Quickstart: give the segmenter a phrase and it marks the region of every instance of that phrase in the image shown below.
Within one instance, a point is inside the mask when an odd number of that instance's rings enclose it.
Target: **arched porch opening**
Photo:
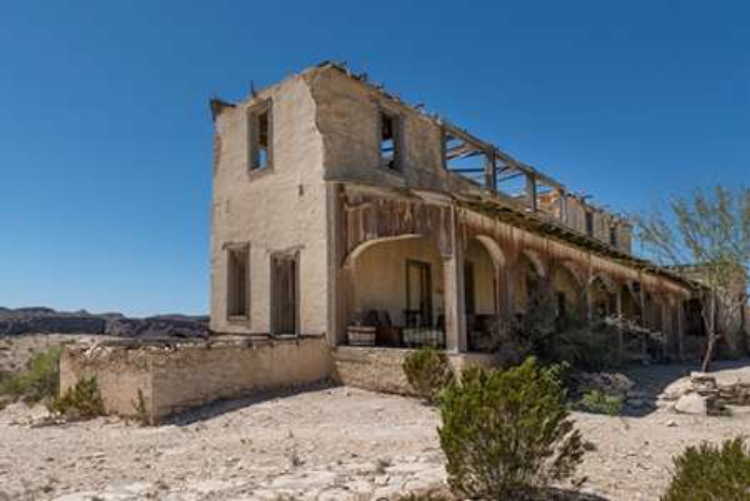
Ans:
[[[514,267],[513,286],[513,297],[514,301],[513,308],[514,315],[519,319],[523,317],[529,312],[529,308],[538,300],[542,299],[544,292],[544,283],[545,271],[537,255],[529,251],[525,251],[520,254],[517,259]]]
[[[621,311],[622,317],[626,320],[640,324],[642,317],[639,299],[628,284],[623,284],[620,286],[621,302]]]
[[[468,242],[464,256],[464,283],[466,328],[468,347],[470,351],[491,352],[497,348],[499,329],[503,326],[507,311],[506,302],[507,297],[505,256],[501,248],[492,238],[485,236],[478,236]]]
[[[575,271],[566,263],[562,263],[552,268],[551,277],[551,283],[552,299],[554,303],[556,320],[561,327],[565,324],[580,322],[585,321],[584,292],[584,284]]]
[[[611,280],[604,276],[600,275],[595,275],[591,281],[588,288],[589,310],[591,318],[601,320],[608,317],[613,317],[617,315],[617,287]]]
[[[352,336],[348,333],[373,331],[375,335],[375,344],[381,346],[406,346],[413,347],[427,345],[445,347],[444,282],[443,259],[432,240],[420,235],[404,235],[373,240],[363,243],[353,250],[345,261],[343,269],[347,276],[346,309],[347,337],[351,344]]]

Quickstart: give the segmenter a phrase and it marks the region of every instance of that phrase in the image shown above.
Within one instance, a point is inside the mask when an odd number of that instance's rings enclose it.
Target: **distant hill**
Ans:
[[[13,309],[0,307],[0,335],[44,334],[49,333],[102,335],[151,338],[156,337],[205,337],[209,335],[208,316],[193,316],[178,314],[170,314],[139,318],[129,318],[119,312],[110,312],[94,314],[84,310],[73,312],[59,311],[45,307],[34,306]]]

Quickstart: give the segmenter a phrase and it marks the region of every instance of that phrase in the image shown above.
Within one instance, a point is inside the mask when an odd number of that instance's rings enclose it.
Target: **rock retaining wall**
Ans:
[[[402,367],[405,357],[415,350],[390,348],[338,346],[332,350],[335,367],[334,379],[344,385],[379,392],[406,395],[413,395],[414,393],[406,378]],[[462,353],[460,354],[448,354],[449,361],[456,372],[469,365],[491,366],[495,360],[493,356],[473,353]]]

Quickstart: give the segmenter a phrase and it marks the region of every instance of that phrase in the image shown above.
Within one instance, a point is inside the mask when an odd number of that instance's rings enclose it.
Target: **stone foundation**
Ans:
[[[142,397],[147,417],[151,423],[157,423],[168,416],[219,400],[246,396],[260,391],[292,387],[317,382],[330,378],[333,366],[328,347],[323,337],[303,337],[287,339],[251,339],[247,338],[215,339],[205,342],[161,342],[117,341],[91,346],[70,344],[64,351],[60,361],[61,392],[83,377],[96,376],[104,400],[107,413],[125,416],[137,416],[136,404]]]
[[[332,349],[333,358],[335,365],[334,379],[339,383],[348,386],[379,392],[406,395],[414,395],[413,391],[407,380],[402,368],[403,362],[406,356],[416,350],[389,348],[340,346]],[[492,366],[495,358],[491,355],[472,353],[459,353],[457,354],[448,354],[449,361],[456,372],[469,365]]]

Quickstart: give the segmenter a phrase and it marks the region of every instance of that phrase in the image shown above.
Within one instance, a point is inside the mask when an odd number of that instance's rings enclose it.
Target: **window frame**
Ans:
[[[379,161],[379,167],[384,170],[391,173],[402,174],[404,170],[404,116],[397,111],[387,107],[380,105],[377,108],[377,123],[376,132]],[[392,137],[393,149],[392,160],[385,156],[383,150],[383,117],[390,118],[392,125]]]
[[[225,245],[226,265],[226,317],[228,321],[240,321],[244,322],[249,320],[251,309],[251,272],[250,245],[247,241],[240,243],[234,243]],[[238,285],[235,278],[235,273],[233,269],[233,256],[239,253],[244,253],[244,266],[245,270],[244,279],[244,314],[238,311],[238,305],[236,296],[239,295],[237,290],[234,290]]]
[[[265,172],[269,172],[273,170],[274,144],[274,137],[273,102],[270,98],[248,107],[246,113],[247,135],[247,153],[248,171],[251,175],[255,175]],[[263,115],[267,115],[267,136],[265,149],[266,151],[266,159],[265,164],[260,164],[260,152],[262,148],[260,144],[260,119]]]

